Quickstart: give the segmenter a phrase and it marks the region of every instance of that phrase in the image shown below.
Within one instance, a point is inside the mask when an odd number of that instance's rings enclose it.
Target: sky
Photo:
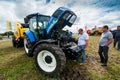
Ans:
[[[116,26],[120,25],[120,0],[0,0],[0,32],[5,32],[6,30],[6,22],[7,20],[12,22],[12,26],[14,30],[15,28],[15,23],[18,22],[24,22],[24,17],[29,14],[33,13],[37,13],[38,12],[45,15],[49,15],[51,16],[54,11],[59,7],[65,7],[70,9],[74,12],[75,12],[77,16],[77,20],[76,20],[74,25],[71,28],[67,27],[64,28],[68,29],[73,32],[76,32],[78,28],[84,28],[86,25],[88,29],[94,28],[94,26],[101,27],[104,25],[108,25],[111,29],[115,29],[116,27]]]

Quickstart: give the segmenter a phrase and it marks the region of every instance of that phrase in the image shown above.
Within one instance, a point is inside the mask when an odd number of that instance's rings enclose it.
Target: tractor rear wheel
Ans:
[[[33,57],[33,53],[31,53],[32,44],[31,44],[29,39],[25,34],[24,39],[24,49],[27,56],[32,57]]]
[[[57,45],[49,44],[42,44],[38,45],[35,49],[33,54],[34,54],[35,63],[39,70],[46,75],[50,77],[52,77],[59,76],[61,71],[62,71],[64,67],[66,62],[66,58],[64,53]]]

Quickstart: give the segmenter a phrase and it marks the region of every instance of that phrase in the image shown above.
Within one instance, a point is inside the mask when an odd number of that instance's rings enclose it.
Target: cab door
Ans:
[[[34,17],[30,19],[29,24],[29,28],[31,32],[32,30],[32,34],[33,33],[35,38],[37,39],[35,40],[39,40],[39,35],[37,29],[37,22],[36,17]]]

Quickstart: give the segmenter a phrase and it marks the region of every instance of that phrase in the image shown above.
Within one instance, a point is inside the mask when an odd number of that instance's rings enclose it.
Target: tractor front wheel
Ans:
[[[35,49],[33,54],[34,54],[35,63],[39,70],[46,75],[50,77],[57,76],[59,76],[61,71],[62,71],[64,67],[66,62],[66,58],[64,53],[58,46],[50,44],[42,44],[38,45]]]
[[[24,49],[27,56],[32,57],[33,57],[33,54],[31,52],[32,44],[31,44],[29,39],[25,34],[24,39]]]

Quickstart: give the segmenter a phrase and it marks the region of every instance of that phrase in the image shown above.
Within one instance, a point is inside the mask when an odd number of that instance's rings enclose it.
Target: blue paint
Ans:
[[[57,18],[55,18],[52,14],[50,21],[49,21],[47,26],[46,29],[47,34],[49,34],[53,28],[53,27],[57,27],[55,26],[57,22],[58,24],[58,21],[63,14],[68,11],[71,11],[69,9],[63,8],[61,7],[57,9],[53,14],[56,12],[60,10],[61,12]],[[65,22],[59,27],[64,28],[66,26],[66,22]]]
[[[36,40],[33,33],[31,32],[33,31],[27,30],[25,32],[26,35],[29,39],[31,43],[36,41]]]

